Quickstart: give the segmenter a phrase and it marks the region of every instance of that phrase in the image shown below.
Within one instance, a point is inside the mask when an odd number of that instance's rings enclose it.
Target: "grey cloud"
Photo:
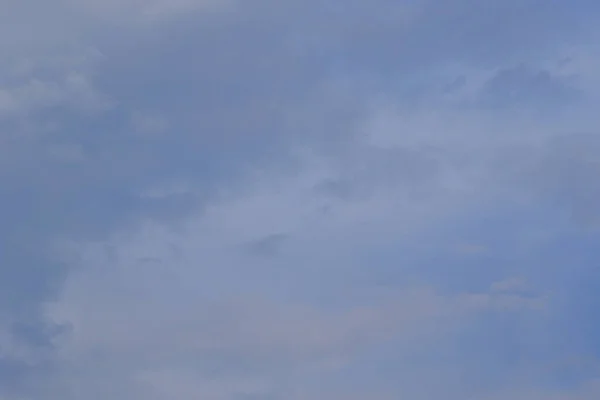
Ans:
[[[551,207],[561,213],[567,213],[579,227],[592,227],[597,223],[599,211],[596,205],[600,192],[596,182],[600,172],[598,168],[598,133],[584,133],[572,132],[567,134],[547,134],[536,144],[515,144],[498,148],[490,160],[489,167],[490,177],[504,193],[512,192],[526,202],[534,202],[543,207]]]
[[[383,77],[404,80],[403,74],[433,67],[450,62],[466,63],[489,68],[553,56],[553,52],[584,34],[587,28],[593,25],[599,10],[588,0],[582,0],[575,3],[528,1],[478,1],[464,0],[448,1],[427,0],[413,2],[379,1],[377,5],[355,2],[326,5],[316,2],[310,2],[300,10],[294,7],[292,2],[283,2],[271,10],[258,7],[259,11],[270,16],[279,14],[289,18],[294,12],[295,20],[289,26],[293,28],[310,24],[312,31],[311,35],[298,36],[317,48],[322,45],[326,57],[342,70],[365,70]],[[269,0],[258,4],[272,4]]]
[[[569,82],[569,78],[553,76],[549,71],[544,70],[536,71],[524,65],[520,65],[515,67],[498,71],[483,87],[479,102],[485,106],[498,107],[514,107],[543,108],[569,105],[573,107],[575,102],[582,99],[583,93],[575,87],[574,82]]]
[[[565,136],[559,136],[550,142],[533,176],[534,184],[538,186],[542,195],[551,201],[557,202],[557,205],[566,207],[578,223],[589,226],[596,226],[600,217],[600,209],[598,199],[600,199],[600,185],[598,184],[600,175],[600,163],[598,157],[600,153],[600,137],[597,132],[588,134],[576,134]]]
[[[337,179],[328,179],[318,184],[315,188],[317,192],[338,197],[346,200],[357,199],[368,197],[383,189],[394,191],[399,189],[411,197],[427,196],[434,188],[439,187],[439,182],[443,174],[441,167],[443,162],[435,148],[414,148],[410,147],[380,148],[369,146],[362,146],[348,154],[341,157],[340,165],[341,177]],[[402,128],[398,127],[400,136]]]
[[[443,91],[446,93],[450,93],[455,92],[459,90],[463,87],[464,87],[467,81],[466,77],[463,74],[452,81],[446,84],[444,87]]]
[[[268,257],[276,255],[281,250],[289,236],[288,234],[282,233],[275,233],[254,241],[248,245],[248,249],[251,254],[257,255],[263,257]]]

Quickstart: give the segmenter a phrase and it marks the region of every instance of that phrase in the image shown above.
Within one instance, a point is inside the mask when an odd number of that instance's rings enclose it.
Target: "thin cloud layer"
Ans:
[[[7,3],[0,22],[0,199],[0,398],[5,399],[307,399],[524,399],[597,399],[599,342],[597,248],[600,213],[598,108],[598,6],[590,1],[385,1],[366,2],[230,1],[62,1],[51,4],[32,0]]]

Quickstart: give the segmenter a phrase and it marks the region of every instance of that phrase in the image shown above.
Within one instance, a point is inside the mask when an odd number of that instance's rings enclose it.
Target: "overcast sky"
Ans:
[[[0,3],[0,400],[594,400],[600,396],[600,3],[590,0],[5,0]]]

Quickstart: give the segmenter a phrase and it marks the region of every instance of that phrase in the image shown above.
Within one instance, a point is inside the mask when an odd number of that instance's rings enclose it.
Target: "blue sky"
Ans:
[[[600,397],[600,269],[600,120],[600,6],[590,0],[380,0],[366,1],[262,0],[13,0],[3,3],[0,20],[0,400],[200,399],[219,400],[387,400],[402,398],[420,400],[591,400]]]

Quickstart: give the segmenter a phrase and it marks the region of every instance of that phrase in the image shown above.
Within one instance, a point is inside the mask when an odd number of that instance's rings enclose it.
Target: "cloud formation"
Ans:
[[[0,276],[0,399],[213,399],[217,400],[384,399],[472,399],[585,400],[597,398],[599,345],[597,247],[600,212],[598,108],[598,5],[590,1],[496,1],[436,0],[359,2],[194,0],[172,1],[55,1],[8,1],[0,18]]]

